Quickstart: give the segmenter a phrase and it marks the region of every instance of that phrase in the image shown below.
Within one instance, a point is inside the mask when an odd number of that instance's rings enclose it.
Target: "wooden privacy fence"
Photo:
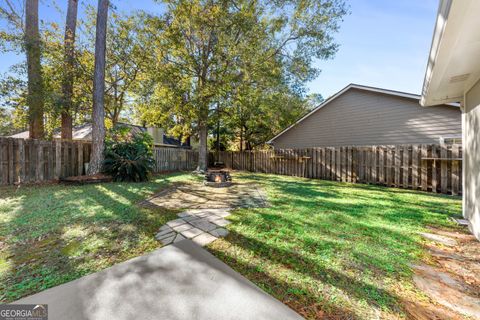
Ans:
[[[159,172],[171,171],[188,170],[194,170],[198,163],[198,152],[189,149],[175,148],[162,147],[158,148],[158,147],[153,150],[155,162],[155,166],[154,171],[158,173]]]
[[[91,143],[84,141],[63,141],[59,140],[51,141],[47,141],[28,139],[0,138],[0,184],[3,185],[19,183],[28,183],[39,182],[57,179],[64,177],[80,175],[84,174],[84,164],[89,162],[91,149]]]
[[[21,183],[30,183],[54,180],[61,178],[85,174],[85,163],[90,162],[91,142],[87,141],[65,141],[59,140],[47,141],[28,139],[4,138],[0,138],[0,185],[5,185]],[[192,170],[196,168],[198,159],[198,152],[186,149],[161,147],[163,148],[154,148],[155,172],[185,170]]]
[[[232,169],[329,180],[358,183],[369,183],[395,187],[443,193],[457,195],[461,193],[462,151],[460,145],[394,145],[396,146],[333,147],[298,149],[280,149],[264,151],[254,151],[232,152],[223,151],[218,154],[218,161],[223,162],[227,167]],[[217,154],[212,154],[210,158],[217,158]]]

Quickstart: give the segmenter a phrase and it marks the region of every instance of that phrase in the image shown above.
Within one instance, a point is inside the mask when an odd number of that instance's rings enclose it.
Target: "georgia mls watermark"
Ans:
[[[48,305],[44,304],[37,304],[39,305],[31,304],[9,304],[7,305],[0,305],[0,320],[48,320]]]

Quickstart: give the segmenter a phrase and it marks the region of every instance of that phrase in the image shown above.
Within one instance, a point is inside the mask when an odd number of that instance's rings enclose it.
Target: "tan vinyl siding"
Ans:
[[[351,88],[272,141],[275,148],[295,148],[331,146],[366,145],[379,145],[402,144],[439,143],[439,136],[456,135],[461,135],[461,113],[458,107],[449,106],[421,107],[417,100]]]

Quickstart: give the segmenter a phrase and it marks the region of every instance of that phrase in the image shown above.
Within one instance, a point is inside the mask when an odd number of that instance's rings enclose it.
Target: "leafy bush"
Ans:
[[[107,135],[105,151],[104,172],[112,176],[115,181],[131,181],[136,182],[147,181],[150,173],[152,171],[154,164],[152,149],[153,140],[149,134],[144,132],[133,134],[129,128],[119,128],[113,130]]]

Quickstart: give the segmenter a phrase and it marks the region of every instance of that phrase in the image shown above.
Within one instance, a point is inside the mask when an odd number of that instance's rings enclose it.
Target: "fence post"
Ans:
[[[408,189],[409,187],[409,181],[410,173],[409,175],[410,156],[409,147],[407,146],[403,146],[403,184],[402,182],[403,188]]]
[[[381,185],[385,184],[385,147],[380,145],[378,154],[379,160],[379,166],[378,170],[379,174],[379,178],[378,180]]]
[[[44,158],[42,141],[38,141],[37,139],[36,143],[37,149],[36,147],[37,155],[37,160],[36,177],[37,181],[43,181],[44,179]]]
[[[20,139],[18,140],[19,156],[19,183],[24,183],[25,181],[25,148],[24,139]]]
[[[446,193],[448,193],[448,180],[447,167],[447,163],[445,160],[448,156],[448,151],[446,145],[442,145],[441,148],[441,153],[440,157],[442,158],[441,163],[441,179],[440,177],[441,185],[441,192],[445,194]]]
[[[77,158],[78,156],[78,161],[77,166],[78,164],[78,170],[77,168],[78,175],[83,175],[83,143],[81,142],[79,142],[77,148],[78,146]]]
[[[438,175],[437,166],[438,164],[436,160],[432,160],[432,192],[437,193],[438,191]],[[434,159],[438,158],[438,154],[436,145],[432,145],[432,152],[431,150],[432,156],[430,156]]]
[[[61,157],[61,151],[62,145],[60,140],[57,140],[56,142],[55,157],[56,161],[55,166],[55,179],[59,179],[61,175],[62,162]]]
[[[13,184],[15,182],[14,179],[14,163],[13,159],[14,155],[13,148],[13,140],[14,139],[10,138],[8,140],[8,155],[9,153],[8,160],[8,165],[9,179],[9,183]]]
[[[460,179],[459,178],[459,161],[457,160],[453,160],[452,165],[452,195],[458,195],[459,193],[459,183]],[[457,159],[460,157],[459,152],[459,145],[453,145],[452,148],[452,157],[453,159]]]
[[[412,188],[415,190],[419,189],[418,188],[418,156],[419,158],[418,151],[418,145],[413,145],[412,148]]]

